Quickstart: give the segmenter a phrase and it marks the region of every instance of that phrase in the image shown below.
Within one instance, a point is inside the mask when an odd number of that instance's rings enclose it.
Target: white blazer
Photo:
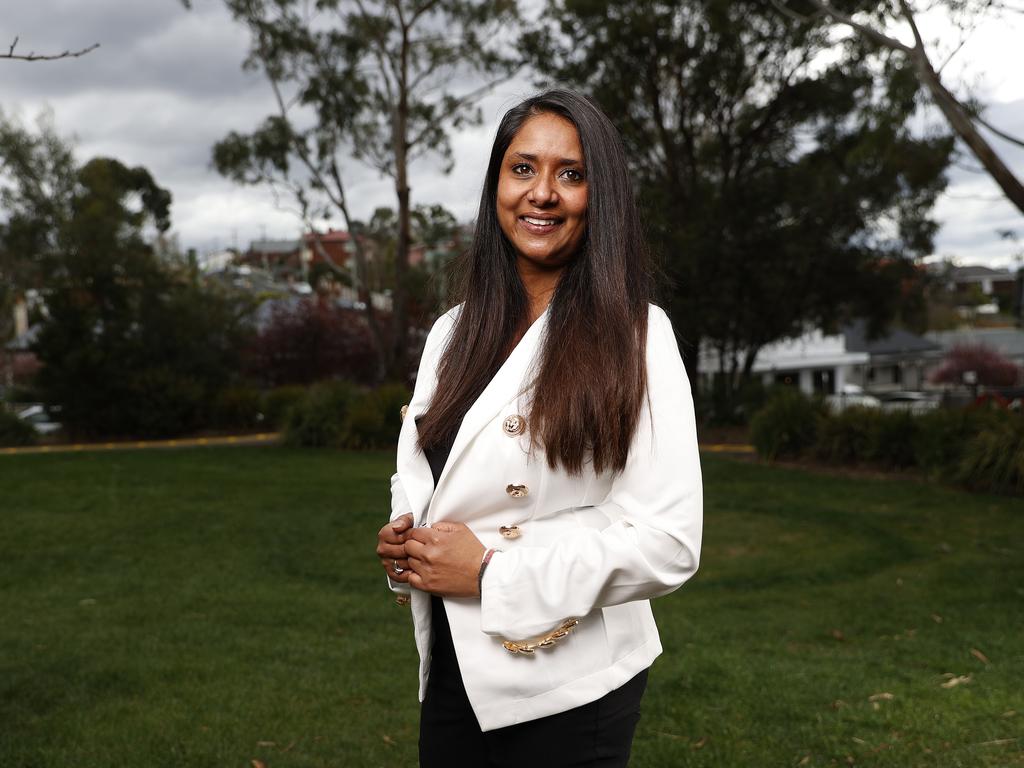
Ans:
[[[560,712],[598,699],[651,665],[662,649],[648,599],[674,591],[697,571],[702,529],[702,486],[691,392],[670,321],[661,309],[651,304],[647,343],[648,396],[622,473],[584,471],[580,477],[549,468],[542,453],[529,454],[529,430],[516,435],[507,417],[529,413],[527,385],[545,334],[548,311],[534,323],[466,415],[435,490],[426,456],[417,448],[415,418],[427,409],[437,382],[437,365],[451,334],[459,307],[438,318],[426,340],[414,393],[400,431],[396,473],[392,479],[392,519],[411,512],[417,526],[444,520],[465,523],[486,547],[499,547],[484,575],[481,599],[444,598],[466,693],[484,732]],[[430,594],[412,590],[413,631],[420,658],[419,697],[422,702],[430,669],[431,629]],[[529,655],[509,653],[502,641],[537,639],[573,617],[581,621],[566,637]],[[498,529],[514,526],[520,535],[509,540]]]

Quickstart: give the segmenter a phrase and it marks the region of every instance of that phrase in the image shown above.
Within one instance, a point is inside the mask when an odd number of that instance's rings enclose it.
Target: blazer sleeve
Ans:
[[[624,470],[615,479],[607,497],[596,507],[613,522],[602,530],[583,527],[547,546],[520,547],[494,555],[482,580],[481,628],[484,633],[519,639],[546,633],[569,617],[583,617],[598,608],[659,596],[673,591],[696,573],[702,533],[702,484],[693,404],[689,384],[670,321],[662,310],[653,306],[649,318],[646,358],[649,394],[642,410]]]

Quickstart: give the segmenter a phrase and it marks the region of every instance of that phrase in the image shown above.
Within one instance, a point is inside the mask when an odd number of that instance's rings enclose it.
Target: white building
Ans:
[[[840,334],[828,335],[815,328],[799,337],[780,341],[760,348],[754,361],[751,373],[767,386],[775,384],[795,385],[805,393],[835,394],[845,392],[851,384],[868,392],[925,389],[927,382],[927,373],[942,358],[943,350],[939,344],[901,329],[894,329],[879,338],[868,338],[866,322],[856,321],[841,329]],[[703,346],[700,357],[701,386],[709,387],[719,367],[718,353],[709,346]]]

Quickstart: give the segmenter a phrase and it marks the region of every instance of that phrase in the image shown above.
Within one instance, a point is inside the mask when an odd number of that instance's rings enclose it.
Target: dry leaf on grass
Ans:
[[[969,683],[973,680],[971,675],[960,675],[958,676],[954,676],[942,683],[941,682],[941,687],[948,689],[963,684]]]
[[[266,768],[266,764],[260,760],[256,759],[251,759],[251,768]]]
[[[394,745],[396,743],[395,742],[389,735],[386,734],[382,735],[382,739],[386,744],[390,745]]]
[[[882,692],[869,696],[868,700],[872,702],[883,700],[892,700],[895,698],[893,694],[888,692]]]
[[[270,741],[257,741],[257,746],[264,747],[272,747],[276,746],[276,742]]]
[[[970,649],[971,656],[973,656],[983,663],[987,665],[991,662],[986,655],[982,652],[975,648]]]
[[[833,629],[831,633],[832,637],[837,640],[840,641],[846,640],[841,630],[837,629]]]
[[[932,620],[936,622],[937,623],[941,623],[944,621],[943,620],[942,616],[934,613],[932,613],[931,616]]]

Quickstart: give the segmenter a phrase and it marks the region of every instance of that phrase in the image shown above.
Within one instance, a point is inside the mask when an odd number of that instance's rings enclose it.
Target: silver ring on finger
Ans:
[[[393,570],[396,575],[402,574],[406,570],[400,567],[397,559],[393,561]]]

